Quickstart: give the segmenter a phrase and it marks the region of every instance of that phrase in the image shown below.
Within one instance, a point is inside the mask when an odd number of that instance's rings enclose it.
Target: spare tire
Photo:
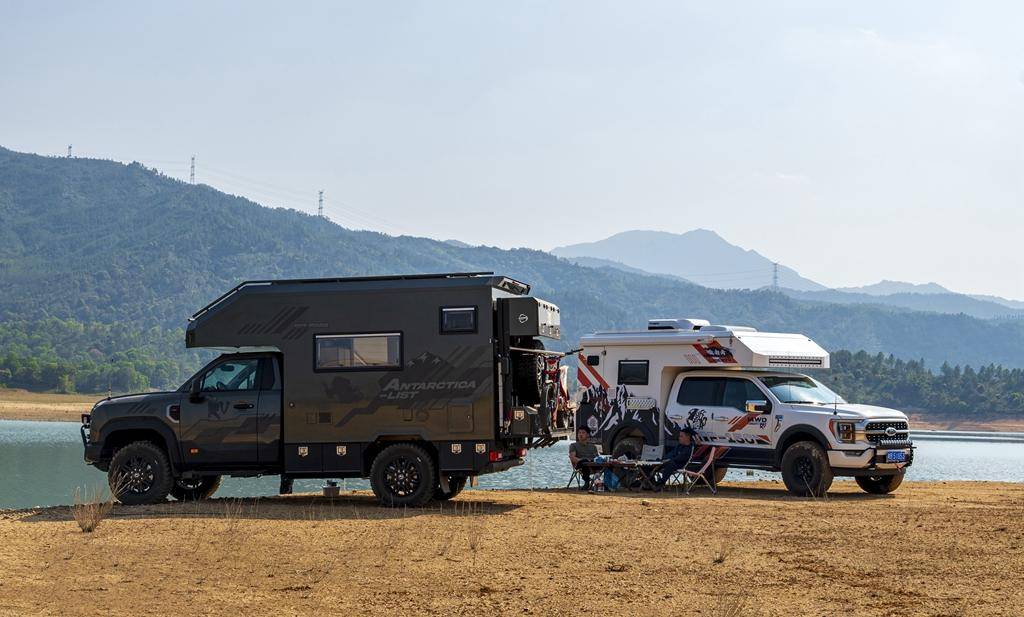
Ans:
[[[511,356],[513,376],[513,392],[519,404],[524,405],[537,405],[541,403],[544,372],[544,359],[543,355],[512,351]],[[540,341],[531,340],[522,346],[524,347],[541,350],[544,346]]]

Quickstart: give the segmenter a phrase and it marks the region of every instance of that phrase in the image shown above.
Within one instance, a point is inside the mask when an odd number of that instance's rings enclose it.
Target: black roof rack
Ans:
[[[189,322],[194,320],[246,286],[271,285],[317,284],[322,283],[357,282],[411,280],[464,278],[495,275],[490,271],[392,275],[378,276],[338,277],[298,279],[258,280],[245,281],[239,284],[196,312],[190,317]],[[529,293],[530,286],[515,280],[504,277],[514,288],[520,288],[518,293]]]

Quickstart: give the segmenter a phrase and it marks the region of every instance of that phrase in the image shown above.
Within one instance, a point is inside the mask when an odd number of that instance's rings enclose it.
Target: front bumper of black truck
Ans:
[[[82,414],[81,418],[80,435],[83,443],[85,463],[94,464],[101,462],[102,444],[96,442],[92,439],[91,428],[91,414]]]

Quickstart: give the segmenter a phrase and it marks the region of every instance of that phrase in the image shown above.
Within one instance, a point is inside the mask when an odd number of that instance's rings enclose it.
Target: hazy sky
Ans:
[[[315,211],[317,188],[326,190],[326,214],[342,225],[495,245],[545,248],[596,239],[627,229],[652,228],[680,232],[702,226],[832,286],[864,284],[883,278],[940,283],[958,290],[1024,298],[1021,248],[1024,187],[1024,5],[1017,3],[862,2],[748,3],[563,2],[285,3],[52,3],[4,1],[0,6],[0,146],[55,155],[73,143],[75,154],[146,163],[184,179],[190,154],[197,155],[197,180],[272,205]]]

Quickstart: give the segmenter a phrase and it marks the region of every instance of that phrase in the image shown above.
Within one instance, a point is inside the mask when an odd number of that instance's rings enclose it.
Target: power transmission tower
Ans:
[[[72,158],[72,146],[70,143],[67,148],[67,158]]]
[[[324,217],[323,210],[323,205],[324,191],[320,190],[318,194],[318,217],[322,218]]]
[[[773,262],[773,277],[772,288],[777,290],[779,286],[778,281],[779,270],[779,266],[778,262]]]
[[[190,184],[195,184],[195,155],[192,155],[191,159],[190,170]]]

